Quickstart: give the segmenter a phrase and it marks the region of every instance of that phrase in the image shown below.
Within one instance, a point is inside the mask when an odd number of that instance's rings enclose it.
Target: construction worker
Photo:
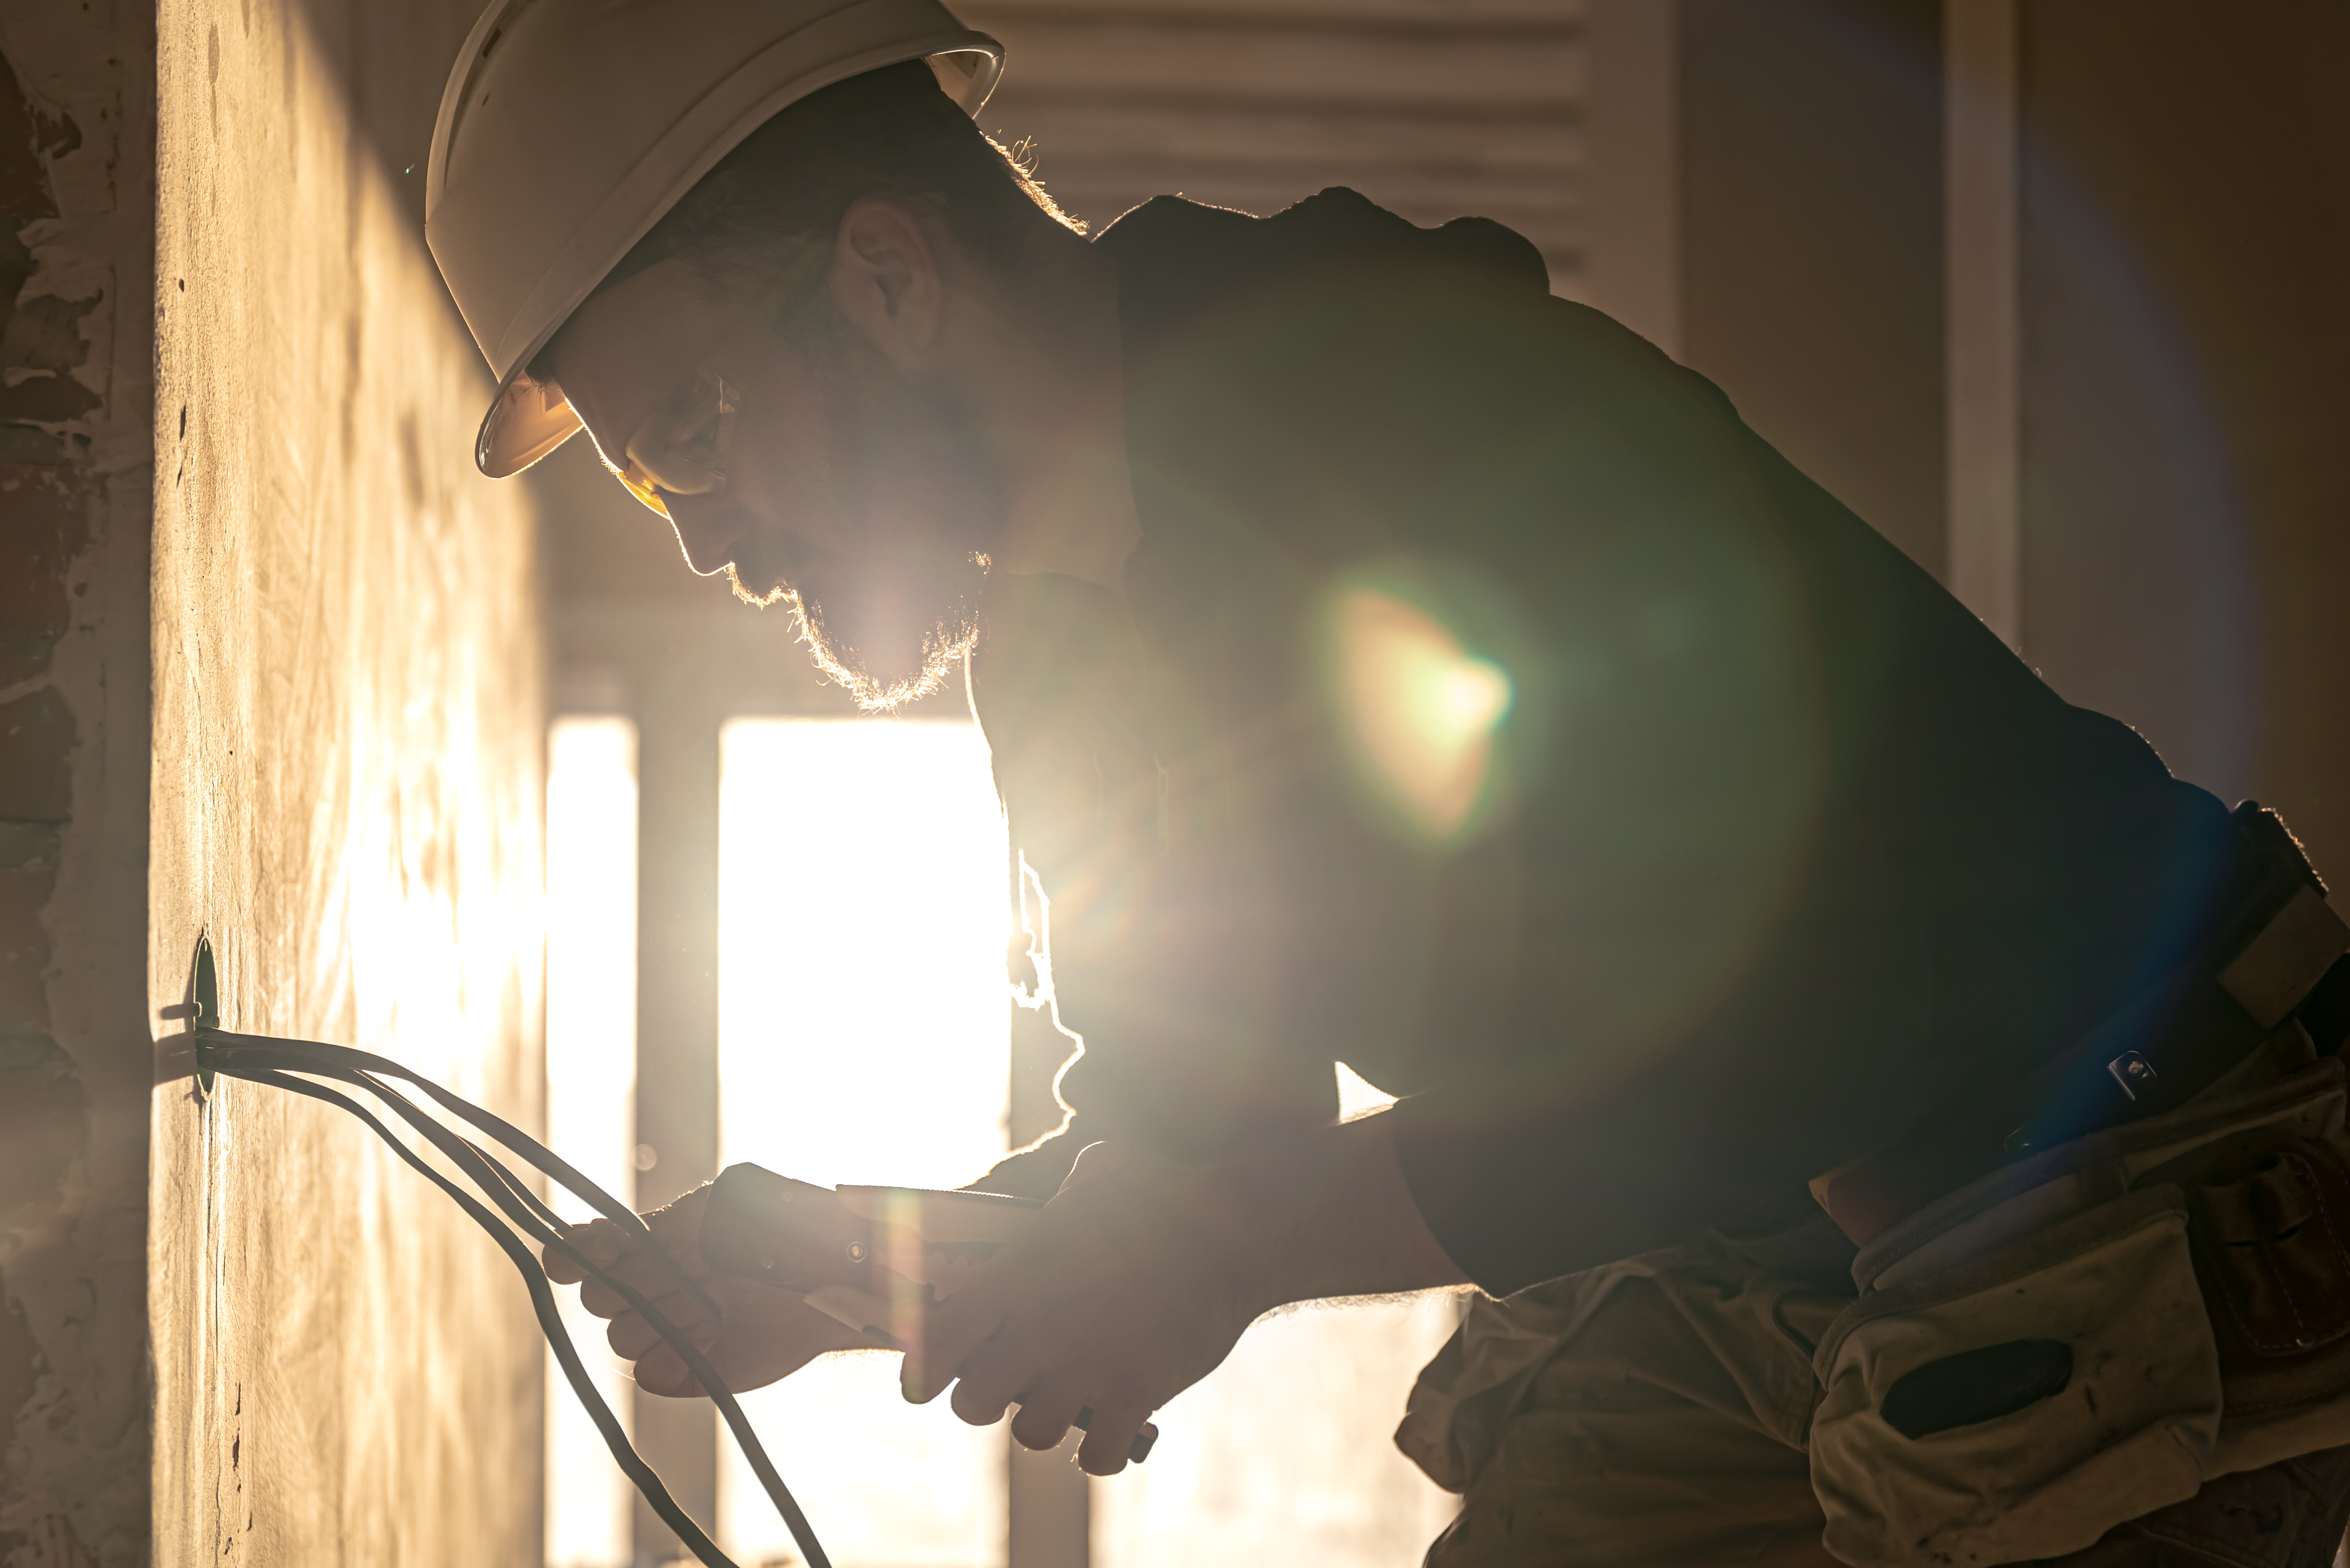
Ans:
[[[1030,1228],[918,1327],[904,1388],[1045,1449],[1089,1417],[1079,1463],[1111,1474],[1150,1412],[1216,1366],[1256,1315],[1295,1300],[1476,1285],[1464,1329],[1421,1377],[1399,1440],[1465,1504],[1432,1563],[2329,1563],[2350,1502],[2350,1196],[2338,1045],[2350,1028],[2350,937],[2280,822],[2178,782],[2126,727],[2065,704],[1930,578],[1754,436],[1714,388],[1596,312],[1555,298],[1531,245],[1480,219],[1422,231],[1341,190],[1261,219],[1162,197],[1087,238],[971,120],[999,54],[928,0],[616,5],[546,0],[494,7],[459,60],[435,144],[428,235],[502,386],[479,444],[485,472],[514,472],[584,428],[622,483],[669,520],[690,563],[795,622],[819,665],[877,711],[967,675],[1027,881],[1017,975],[1084,1044],[1059,1082],[1069,1124],[978,1184],[1052,1200]],[[620,1266],[683,1316],[739,1388],[864,1341],[787,1293],[711,1276],[727,1317],[706,1322],[642,1259]],[[693,1392],[678,1361],[614,1295],[585,1293],[652,1392]],[[1389,1113],[1337,1125],[1334,1062],[1404,1098]],[[695,1262],[700,1193],[652,1218],[663,1244]]]

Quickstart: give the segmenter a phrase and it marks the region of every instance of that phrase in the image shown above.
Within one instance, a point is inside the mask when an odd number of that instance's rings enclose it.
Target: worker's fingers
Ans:
[[[1127,1466],[1137,1437],[1149,1417],[1149,1410],[1138,1407],[1105,1407],[1094,1408],[1088,1415],[1087,1437],[1077,1451],[1078,1467],[1092,1476],[1116,1475]]]
[[[1222,1362],[1253,1314],[1234,1278],[1248,1215],[1237,1212],[1226,1188],[1160,1158],[1109,1145],[1087,1149],[1061,1191],[1024,1231],[931,1314],[920,1348],[902,1374],[906,1397],[921,1403],[953,1385],[952,1409],[968,1423],[995,1420],[1008,1397],[1027,1394],[1035,1407],[1013,1419],[1015,1439],[1039,1447],[1057,1440],[1072,1424],[1088,1430],[1078,1461],[1090,1474],[1116,1474],[1147,1447],[1149,1413]]]
[[[703,1392],[700,1385],[686,1369],[681,1358],[672,1350],[662,1344],[637,1362],[634,1377],[639,1388],[661,1397],[683,1398],[700,1396]]]
[[[654,1243],[695,1272],[695,1278],[707,1277],[698,1252],[700,1218],[706,1205],[709,1183],[640,1218]],[[602,1217],[569,1228],[567,1242],[596,1267],[609,1270],[628,1256],[641,1254],[647,1246],[643,1235]],[[588,1272],[565,1251],[551,1246],[543,1251],[543,1260],[550,1279],[560,1284],[578,1283]]]
[[[705,1183],[681,1195],[660,1209],[640,1216],[652,1238],[673,1254],[681,1257],[698,1254],[700,1226],[713,1183]]]
[[[701,1320],[706,1314],[695,1299],[673,1282],[660,1280],[627,1279],[640,1299],[649,1301],[680,1323]],[[635,1308],[636,1303],[602,1280],[592,1279],[580,1285],[580,1303],[594,1315],[609,1319]]]
[[[573,1227],[566,1240],[569,1247],[596,1268],[609,1271],[629,1259],[645,1257],[646,1242],[609,1220],[600,1219],[586,1225]],[[550,1244],[541,1252],[549,1277],[558,1283],[578,1283],[588,1271],[567,1251]],[[698,1256],[670,1247],[666,1249],[681,1261],[698,1263]]]
[[[972,1426],[991,1426],[1002,1419],[1006,1410],[1027,1391],[1035,1368],[1035,1358],[1000,1355],[971,1358],[952,1374],[956,1378],[950,1404],[956,1417]]]
[[[1018,1378],[983,1374],[980,1377],[965,1376],[957,1381],[949,1405],[958,1418],[972,1426],[992,1426],[1001,1420],[1021,1393]]]
[[[1012,1437],[1024,1448],[1043,1452],[1057,1447],[1077,1418],[1084,1406],[1081,1395],[1068,1383],[1047,1380],[1023,1393],[1010,1427]]]
[[[964,1363],[994,1337],[1003,1323],[1001,1274],[990,1272],[926,1314],[920,1334],[901,1365],[901,1394],[911,1403],[927,1403],[965,1374]],[[1020,1388],[1018,1382],[1008,1382],[1000,1389],[1006,1400]],[[1007,1370],[1013,1378],[1024,1377],[1030,1368],[1017,1366]],[[994,1416],[973,1424],[992,1424]],[[999,1416],[1004,1405],[998,1403],[995,1413]]]
[[[665,1304],[674,1298],[691,1304],[692,1298],[685,1293],[676,1272],[669,1264],[639,1251],[629,1252],[603,1271],[604,1274],[654,1302]],[[590,1278],[582,1284],[581,1303],[598,1316],[610,1316],[630,1305],[624,1295],[603,1278]],[[691,1277],[702,1277],[697,1271],[688,1270]]]
[[[612,1351],[631,1361],[639,1360],[650,1354],[654,1347],[667,1344],[663,1335],[640,1314],[628,1311],[614,1317],[606,1336]],[[664,1312],[694,1347],[707,1352],[718,1342],[721,1327],[703,1320],[679,1323],[677,1314]]]
[[[627,1247],[619,1227],[608,1220],[598,1220],[588,1224],[573,1227],[567,1239],[569,1245],[598,1267],[608,1266]],[[577,1283],[586,1277],[587,1270],[566,1251],[552,1245],[543,1248],[542,1258],[549,1278],[558,1284]]]

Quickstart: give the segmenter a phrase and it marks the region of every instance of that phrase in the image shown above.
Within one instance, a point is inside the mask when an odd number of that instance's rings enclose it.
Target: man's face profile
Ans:
[[[714,355],[723,353],[740,382],[723,485],[715,493],[662,496],[687,562],[704,576],[724,572],[746,602],[789,606],[816,661],[868,707],[889,707],[934,689],[972,640],[985,556],[1000,532],[1004,508],[1003,475],[971,412],[946,390],[901,368],[873,345],[821,279],[775,308],[750,308],[773,280],[719,287],[688,258],[671,258],[625,280],[584,304],[557,343],[554,375],[608,462],[624,452],[633,433]]]

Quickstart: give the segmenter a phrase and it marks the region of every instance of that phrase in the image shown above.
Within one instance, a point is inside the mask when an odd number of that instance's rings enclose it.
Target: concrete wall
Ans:
[[[466,19],[452,5],[168,0],[160,7],[153,614],[154,757],[148,997],[158,1010],[182,1000],[200,932],[219,950],[224,1020],[234,1028],[357,1044],[393,1054],[530,1125],[540,1102],[538,909],[543,682],[533,521],[524,489],[479,480],[468,459],[487,380],[420,241],[414,192],[440,81]],[[181,1078],[154,1092],[151,1237],[157,1559],[170,1563],[515,1564],[536,1556],[540,1348],[510,1267],[445,1201],[336,1111],[237,1083],[201,1104]]]
[[[144,934],[147,774],[147,545],[152,431],[149,331],[152,205],[152,12],[134,0],[86,5],[0,5],[0,1563],[15,1568],[143,1564],[150,1560],[143,1235],[151,1047],[139,975]]]

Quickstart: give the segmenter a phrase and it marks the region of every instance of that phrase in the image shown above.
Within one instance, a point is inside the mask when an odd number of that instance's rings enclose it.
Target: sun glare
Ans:
[[[1495,663],[1469,654],[1451,632],[1425,611],[1399,597],[1365,587],[1337,593],[1333,603],[1336,701],[1342,726],[1367,783],[1430,838],[1447,838],[1466,825],[1482,794],[1490,764],[1492,735],[1509,712],[1514,692],[1509,675]]]
[[[953,1187],[975,1179],[1004,1148],[1010,999],[1002,961],[1009,926],[1006,841],[981,736],[968,722],[741,719],[723,731],[720,812],[720,1051],[722,1160],[749,1160],[807,1182]],[[990,1568],[1004,1560],[1003,1434],[961,1425],[942,1405],[910,1407],[899,1397],[895,1356],[830,1357],[743,1402],[839,1568]],[[720,1475],[721,1542],[744,1563],[784,1556],[789,1541],[746,1466],[726,1448]]]

